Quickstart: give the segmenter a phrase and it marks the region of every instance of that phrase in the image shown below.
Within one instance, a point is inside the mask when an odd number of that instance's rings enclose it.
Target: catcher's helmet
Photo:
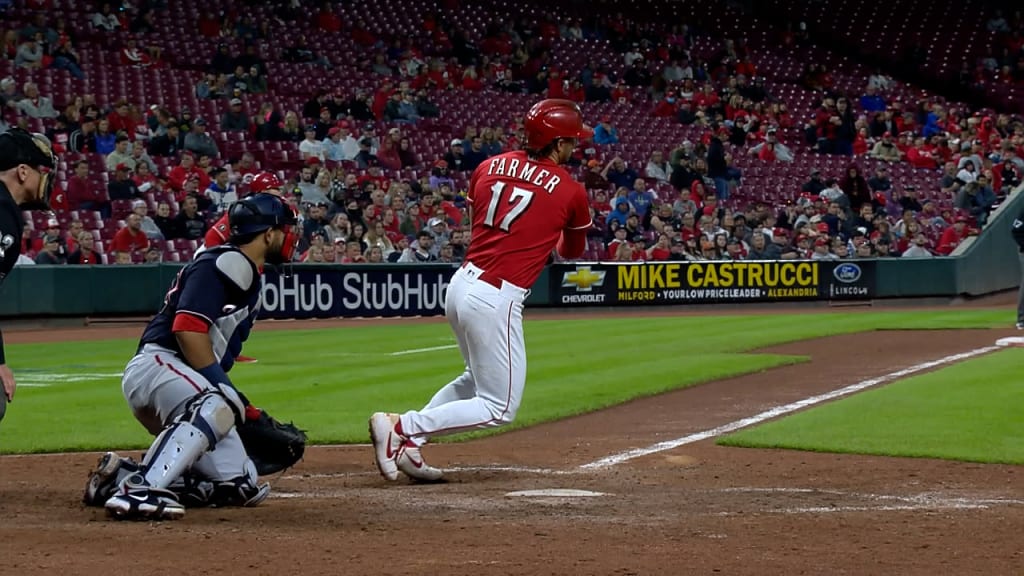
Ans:
[[[582,112],[576,103],[568,100],[560,99],[546,99],[537,103],[530,109],[525,118],[525,132],[527,143],[527,148],[531,150],[540,150],[558,138],[574,138],[582,140],[589,139],[593,134],[593,130],[583,122]]]
[[[295,229],[298,222],[296,211],[281,198],[271,193],[262,192],[250,195],[232,204],[228,214],[231,238],[245,238],[272,229],[281,229],[285,234],[280,256],[284,262],[290,261],[298,241],[298,235]]]
[[[270,172],[262,172],[253,178],[249,185],[250,194],[254,194],[264,192],[271,190],[280,190],[283,184],[279,178],[274,174]]]

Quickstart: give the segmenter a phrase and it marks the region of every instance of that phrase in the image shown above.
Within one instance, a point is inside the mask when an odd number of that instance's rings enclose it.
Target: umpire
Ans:
[[[18,129],[12,129],[0,135],[0,284],[12,269],[19,257],[21,251],[24,222],[21,210],[49,209],[49,196],[54,184],[53,172],[56,167],[56,158],[53,154],[50,141],[43,135]],[[7,402],[12,401],[16,386],[14,377],[6,362],[2,335],[0,331],[0,379],[3,389],[3,395],[0,399],[0,421],[5,414]]]

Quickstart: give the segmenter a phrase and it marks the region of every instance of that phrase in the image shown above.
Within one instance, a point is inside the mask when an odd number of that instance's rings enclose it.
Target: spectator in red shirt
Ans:
[[[969,234],[967,226],[968,218],[961,215],[955,218],[954,225],[945,229],[940,238],[936,251],[938,254],[947,256],[951,254],[956,248]]]
[[[668,91],[663,99],[658,102],[651,114],[656,117],[675,117],[677,109],[676,102],[676,95],[675,91]]]
[[[120,100],[115,104],[115,108],[107,117],[110,129],[115,134],[122,131],[131,139],[135,139],[136,129],[139,123],[135,120],[128,102],[124,100]]]
[[[333,10],[330,2],[324,2],[321,7],[316,19],[317,25],[321,30],[332,33],[337,33],[341,31],[342,27],[342,21],[339,15]]]
[[[94,185],[89,181],[89,165],[87,160],[81,160],[76,163],[74,175],[66,181],[67,204],[71,210],[92,210],[99,211],[104,219],[109,219],[112,213],[109,198],[106,191],[103,187]]]
[[[914,146],[907,150],[907,161],[917,168],[922,168],[933,169],[938,167],[939,163],[937,157],[930,148],[926,144],[924,138],[920,137],[914,141]]]
[[[661,234],[658,239],[657,243],[646,251],[647,260],[662,261],[671,259],[671,247],[669,235]]]
[[[128,215],[125,220],[126,226],[120,229],[115,235],[111,243],[111,251],[130,253],[137,251],[146,250],[149,246],[149,240],[141,228],[141,217],[133,212]]]
[[[186,151],[182,153],[179,165],[172,169],[168,175],[168,184],[171,189],[176,192],[176,199],[180,202],[184,195],[180,192],[183,190],[184,182],[191,177],[197,178],[198,182],[197,189],[204,190],[209,187],[211,180],[207,172],[195,164],[195,158],[191,152]]]

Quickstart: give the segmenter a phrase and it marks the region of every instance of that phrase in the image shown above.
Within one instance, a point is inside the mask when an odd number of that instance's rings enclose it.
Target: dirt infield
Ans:
[[[377,476],[369,447],[313,447],[299,467],[271,480],[275,497],[258,508],[243,510],[192,510],[182,522],[159,524],[118,523],[77,503],[95,454],[0,457],[0,574],[105,574],[126,571],[141,574],[443,574],[447,575],[630,574],[1011,574],[1024,567],[1019,535],[1024,533],[1024,470],[1020,467],[718,447],[709,439],[599,469],[579,468],[603,457],[708,430],[771,408],[920,363],[989,345],[1009,331],[963,331],[883,332],[840,336],[773,347],[770,352],[810,355],[810,362],[694,387],[595,413],[472,442],[429,446],[425,452],[431,463],[449,468],[449,483],[438,485],[387,484]],[[49,337],[136,337],[139,325],[59,332],[8,334],[10,341],[38,341]],[[508,493],[535,489],[573,489],[601,493],[590,497],[520,497]],[[311,327],[300,323],[275,323],[287,328]]]

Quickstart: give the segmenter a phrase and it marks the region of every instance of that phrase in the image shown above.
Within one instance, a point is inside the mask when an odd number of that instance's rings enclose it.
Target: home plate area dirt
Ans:
[[[465,443],[429,445],[424,452],[431,463],[449,469],[445,485],[386,484],[376,472],[369,446],[311,447],[301,465],[271,479],[273,498],[254,509],[190,510],[183,521],[171,523],[115,522],[77,502],[94,454],[0,457],[0,574],[296,574],[494,575],[643,574],[900,574],[1017,574],[1024,570],[1024,476],[1020,467],[721,447],[709,439],[594,470],[579,467],[606,456],[711,429],[774,407],[924,362],[990,345],[1011,331],[961,331],[887,332],[832,337],[774,347],[765,351],[809,355],[811,362],[706,384],[579,417]]]

